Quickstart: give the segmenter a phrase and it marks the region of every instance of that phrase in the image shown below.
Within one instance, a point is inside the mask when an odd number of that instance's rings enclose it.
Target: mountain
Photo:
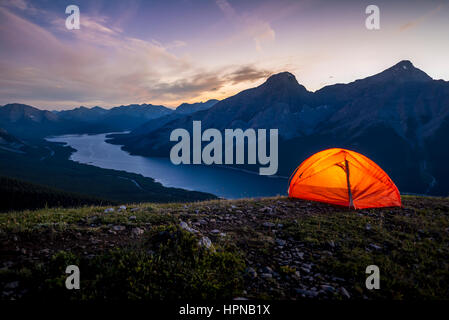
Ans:
[[[173,113],[173,110],[161,105],[143,104],[133,104],[129,105],[123,105],[109,109],[105,109],[98,107],[91,108],[81,107],[75,109],[56,112],[60,119],[71,121],[77,121],[85,123],[93,124],[93,123],[99,126],[103,132],[121,131],[130,130],[135,128],[150,120],[158,118]]]
[[[210,99],[209,101],[203,102],[188,104],[190,103],[183,103],[176,108],[175,111],[176,114],[190,114],[198,111],[205,110],[209,109],[210,108],[218,102],[219,100],[214,99]]]
[[[446,137],[449,132],[449,83],[441,80],[434,80],[406,59],[376,75],[345,84],[338,84],[327,86],[315,92],[308,92],[291,73],[285,72],[271,76],[260,86],[246,90],[219,102],[209,109],[193,113],[166,123],[156,130],[145,130],[141,127],[127,135],[117,135],[111,142],[124,145],[124,149],[132,153],[150,156],[168,156],[173,143],[168,139],[173,128],[184,128],[191,131],[193,120],[202,120],[202,129],[216,128],[222,131],[226,128],[277,128],[279,132],[279,175],[289,176],[296,166],[312,154],[328,147],[341,147],[358,151],[368,156],[386,170],[402,192],[448,195],[449,186],[449,174],[445,164],[449,162],[449,141]]]
[[[205,102],[194,103],[192,104],[184,103],[180,105],[171,113],[162,117],[157,118],[144,123],[134,129],[132,132],[139,135],[145,134],[149,134],[150,132],[155,131],[169,123],[173,121],[181,118],[187,115],[194,113],[198,111],[206,110],[210,108],[216,104],[218,100],[212,99]],[[109,137],[115,136],[114,134]]]
[[[15,135],[22,138],[40,138],[50,135],[54,135],[76,133],[97,133],[130,130],[150,120],[172,113],[172,110],[163,106],[147,104],[137,105],[136,104],[105,109],[98,107],[91,108],[81,107],[71,110],[53,112],[45,110],[41,110],[24,104],[12,103],[0,107],[0,127],[4,128]]]
[[[82,106],[79,107],[71,110],[55,111],[55,115],[56,113],[60,120],[61,119],[74,121],[89,122],[97,122],[101,120],[108,112],[108,110],[97,106],[92,108],[89,108]]]

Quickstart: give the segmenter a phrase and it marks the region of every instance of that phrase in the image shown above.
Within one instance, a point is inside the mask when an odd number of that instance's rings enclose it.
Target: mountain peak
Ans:
[[[407,69],[411,69],[415,68],[411,61],[409,60],[401,60],[401,61],[397,63],[397,64],[393,66],[393,68],[398,67],[396,68],[401,68],[406,70]]]
[[[387,69],[375,76],[377,78],[381,80],[393,80],[401,82],[407,82],[411,81],[415,82],[419,82],[432,80],[432,78],[424,72],[413,65],[411,61],[407,60],[403,60],[398,63]]]
[[[293,83],[298,84],[298,83],[295,76],[289,72],[282,72],[270,76],[267,80],[266,82],[269,83],[280,83],[278,82],[285,83]]]
[[[298,89],[304,92],[307,92],[306,88],[298,83],[295,76],[292,73],[288,72],[282,72],[270,76],[266,81],[261,87],[269,88],[269,90],[298,90]]]

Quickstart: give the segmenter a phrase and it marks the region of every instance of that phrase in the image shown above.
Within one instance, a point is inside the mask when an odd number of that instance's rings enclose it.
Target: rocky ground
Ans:
[[[441,198],[407,197],[403,198],[403,208],[356,210],[283,197],[232,201],[218,200],[188,204],[146,204],[115,207],[89,207],[74,209],[51,209],[0,214],[1,264],[0,279],[2,300],[52,296],[61,291],[60,299],[112,299],[119,298],[140,299],[191,298],[214,299],[226,298],[265,299],[449,299],[449,200]],[[80,283],[85,293],[68,295],[63,287],[66,276],[62,267],[74,262],[79,264],[84,275]],[[380,269],[381,289],[369,291],[365,285],[367,265],[377,265]]]

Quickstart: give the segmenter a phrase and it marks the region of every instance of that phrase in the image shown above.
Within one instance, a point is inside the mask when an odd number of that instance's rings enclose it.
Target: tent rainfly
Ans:
[[[400,193],[395,185],[388,175],[375,163],[365,156],[356,152],[339,148],[332,148],[317,153],[308,158],[295,170],[290,178],[288,193],[289,197],[316,201],[345,206],[358,209],[382,207],[401,207],[401,202]]]

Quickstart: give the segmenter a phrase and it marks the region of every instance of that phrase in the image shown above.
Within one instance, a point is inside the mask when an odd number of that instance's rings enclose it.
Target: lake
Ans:
[[[167,158],[145,157],[132,155],[122,150],[120,146],[105,142],[107,134],[85,135],[67,135],[47,138],[48,141],[64,143],[77,150],[71,155],[70,160],[103,168],[119,170],[140,174],[146,177],[150,177],[167,187],[174,187],[211,193],[221,197],[231,199],[253,197],[260,197],[280,195],[286,195],[287,189],[287,178],[262,176],[255,173],[249,173],[244,171],[217,166],[197,165],[175,165]]]

